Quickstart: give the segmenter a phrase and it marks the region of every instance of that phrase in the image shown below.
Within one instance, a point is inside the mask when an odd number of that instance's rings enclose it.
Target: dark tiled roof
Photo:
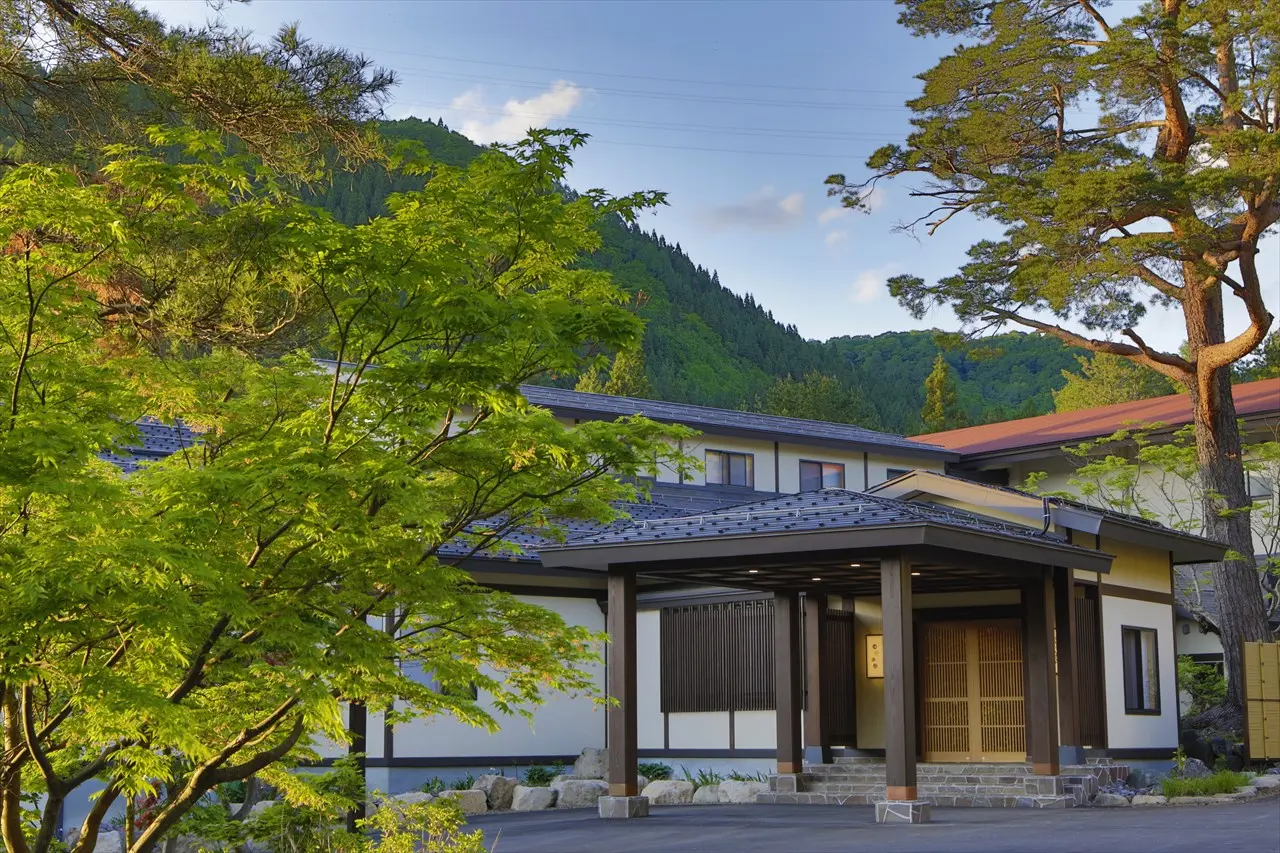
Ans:
[[[1066,547],[1066,538],[1054,533],[1042,534],[1031,528],[928,503],[910,502],[836,488],[794,495],[785,495],[683,517],[645,520],[584,534],[570,539],[565,547],[668,541],[683,541],[745,535],[907,525],[925,523],[999,535],[1026,541],[1045,542]]]
[[[1176,602],[1179,616],[1189,619],[1196,619],[1196,609],[1203,611],[1217,625],[1219,620],[1219,607],[1212,579],[1212,564],[1184,565],[1175,574],[1174,581]],[[1280,578],[1268,573],[1265,567],[1266,555],[1256,555],[1256,561],[1265,583],[1270,583],[1273,595],[1280,590]],[[1270,622],[1280,625],[1280,609],[1272,615]]]
[[[590,393],[539,386],[521,386],[521,391],[531,403],[559,412],[614,417],[640,414],[657,421],[684,424],[703,430],[717,430],[773,436],[786,436],[800,443],[846,444],[890,450],[903,455],[954,459],[956,454],[946,449],[896,435],[848,425],[707,407],[703,406]]]
[[[198,435],[181,423],[167,424],[153,418],[144,418],[134,424],[138,431],[140,440],[120,447],[115,451],[103,453],[100,457],[118,466],[127,473],[135,471],[141,464],[163,458],[183,449],[193,447],[198,441]]]
[[[1151,399],[1041,416],[916,436],[916,440],[946,447],[965,456],[993,455],[1046,446],[1055,447],[1107,436],[1130,425],[1160,423],[1174,428],[1191,422],[1190,400],[1186,394],[1175,394]],[[1237,413],[1240,417],[1261,416],[1280,416],[1280,379],[1268,379],[1235,385],[1232,390]]]

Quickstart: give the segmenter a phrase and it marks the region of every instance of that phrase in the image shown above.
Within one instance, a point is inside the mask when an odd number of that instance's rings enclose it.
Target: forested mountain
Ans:
[[[622,288],[647,295],[640,310],[647,323],[644,349],[648,376],[658,398],[732,408],[760,408],[771,385],[780,377],[822,373],[860,391],[876,410],[880,428],[899,433],[919,432],[924,383],[940,347],[931,332],[894,332],[871,336],[840,337],[824,343],[803,338],[794,327],[781,324],[749,295],[741,296],[722,286],[717,274],[694,263],[678,244],[615,219],[601,223],[602,249],[584,262],[611,271]],[[1053,339],[1013,333],[982,341],[982,348],[947,350],[944,357],[958,373],[958,402],[973,423],[1052,411],[1051,390],[1063,386],[1062,369],[1078,368],[1072,351]],[[371,165],[356,173],[339,174],[328,188],[313,193],[313,200],[344,222],[358,223],[384,212],[388,193],[420,186],[423,178],[394,175]],[[463,165],[483,149],[439,123],[412,118],[381,123],[382,132],[390,139],[420,141],[435,159],[453,165]]]

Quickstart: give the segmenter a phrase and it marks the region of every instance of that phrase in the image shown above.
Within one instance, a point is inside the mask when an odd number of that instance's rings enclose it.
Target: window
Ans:
[[[1156,714],[1160,713],[1157,641],[1157,632],[1153,629],[1122,627],[1122,643],[1125,710],[1127,714]]]
[[[1265,473],[1254,471],[1246,471],[1246,477],[1247,495],[1251,501],[1269,501],[1273,493],[1273,484],[1270,478]]]
[[[815,491],[825,488],[833,488],[842,489],[845,485],[845,468],[844,464],[801,460],[800,465],[800,491],[804,492]]]
[[[895,479],[906,474],[911,473],[911,469],[887,468],[886,471],[886,481]]]
[[[774,710],[776,702],[774,683],[774,615],[772,599],[763,599],[712,604],[666,607],[660,611],[660,708],[664,713],[725,711]]]
[[[753,454],[708,450],[706,454],[706,483],[713,484],[754,487],[754,477]]]

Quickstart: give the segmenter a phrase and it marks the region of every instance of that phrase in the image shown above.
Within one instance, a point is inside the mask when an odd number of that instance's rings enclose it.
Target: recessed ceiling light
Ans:
[[[849,566],[852,567],[857,568],[862,567],[862,563],[850,563]]]
[[[913,576],[918,576],[922,573],[913,571],[911,574]]]
[[[747,572],[753,574],[758,573],[759,570],[753,569],[751,569]]]
[[[815,581],[820,581],[823,579],[820,577],[814,577],[810,580]]]

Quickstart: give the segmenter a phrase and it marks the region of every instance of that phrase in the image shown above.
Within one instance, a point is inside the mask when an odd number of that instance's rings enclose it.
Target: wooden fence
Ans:
[[[1245,751],[1251,760],[1280,759],[1280,643],[1244,643],[1245,730]]]

